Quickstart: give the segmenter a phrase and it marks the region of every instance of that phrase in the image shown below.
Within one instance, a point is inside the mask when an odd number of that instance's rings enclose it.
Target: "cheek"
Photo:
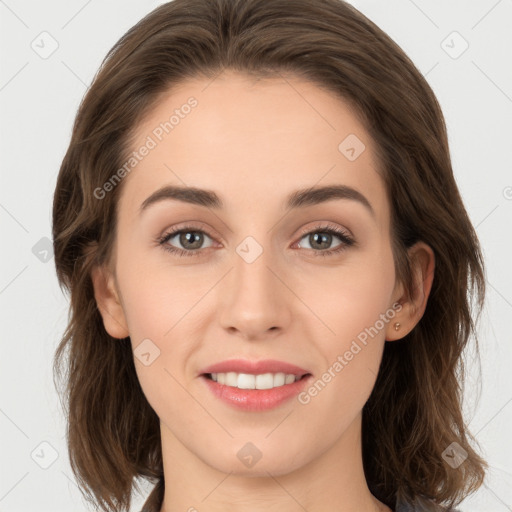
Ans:
[[[171,263],[167,264],[164,250],[157,247],[150,247],[143,249],[127,240],[120,246],[117,272],[121,288],[124,310],[132,342],[146,338],[163,339],[170,336],[174,325],[189,314],[194,305],[207,290],[210,281],[205,275],[205,278],[184,275],[184,271]]]
[[[203,305],[201,301],[211,287],[212,276],[205,271],[204,276],[185,272],[177,266],[167,265],[158,248],[137,252],[137,246],[126,243],[118,253],[124,257],[118,259],[117,273],[121,288],[124,310],[134,355],[135,366],[139,380],[149,402],[153,406],[170,393],[181,393],[180,388],[173,377],[183,382],[183,373],[189,370],[186,364],[191,354],[197,347],[193,340],[198,338],[194,333],[196,326],[196,316]],[[159,259],[158,264],[154,262],[156,255]]]
[[[330,273],[313,287],[313,293],[310,297],[312,310],[321,312],[321,321],[315,329],[317,343],[325,365],[325,375],[323,380],[331,390],[324,395],[325,406],[334,405],[340,401],[349,408],[351,403],[362,407],[371,392],[378,372],[384,346],[386,329],[389,324],[394,322],[395,310],[389,307],[394,284],[394,271],[392,254],[383,250],[376,259],[371,252]]]
[[[309,279],[309,300],[312,308],[330,329],[330,335],[320,337],[319,339],[330,339],[326,346],[335,345],[337,349],[341,348],[360,333],[374,325],[389,308],[395,281],[394,268],[391,251],[383,248],[356,253],[336,268],[331,268],[315,275],[313,280]],[[384,330],[380,322],[378,326],[382,332],[380,337],[384,340]]]
[[[386,310],[383,289],[377,289],[374,282],[358,280],[359,286],[354,293],[345,292],[352,289],[348,286],[336,295],[332,295],[328,313],[326,305],[324,320],[334,333],[328,331],[321,324],[316,330],[316,348],[323,363],[309,386],[299,397],[300,403],[304,405],[307,416],[313,419],[313,429],[325,429],[328,424],[329,435],[334,439],[341,435],[361,411],[373,390],[378,373],[385,341],[385,328],[387,324],[382,319],[381,314],[386,315]],[[394,321],[389,315],[388,322]]]

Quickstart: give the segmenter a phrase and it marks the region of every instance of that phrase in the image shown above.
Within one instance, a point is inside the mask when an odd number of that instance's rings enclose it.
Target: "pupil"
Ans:
[[[313,246],[312,247],[316,244],[321,244],[322,240],[324,242],[330,242],[331,240],[332,235],[331,235],[327,233],[326,233],[318,235],[318,234],[311,235],[313,236],[313,244],[309,243]],[[329,245],[329,244],[330,243],[326,244]],[[323,247],[318,247],[321,248]]]
[[[192,243],[192,247],[189,246],[188,248],[193,249],[200,248],[202,240],[202,236],[200,233],[194,232],[185,232],[187,233],[182,233],[182,234],[180,238],[180,243],[185,247],[187,247],[187,243]],[[195,242],[195,246],[193,245]]]

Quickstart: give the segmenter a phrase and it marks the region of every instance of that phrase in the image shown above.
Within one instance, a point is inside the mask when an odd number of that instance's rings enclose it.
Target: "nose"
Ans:
[[[233,267],[224,280],[221,292],[221,299],[220,320],[222,327],[231,334],[235,334],[247,340],[260,340],[277,336],[282,331],[287,329],[290,322],[292,301],[296,299],[293,294],[286,286],[286,273],[279,265],[276,258],[272,259],[270,250],[266,250],[251,239],[246,245],[241,243],[233,257]],[[252,258],[262,250],[258,257]]]

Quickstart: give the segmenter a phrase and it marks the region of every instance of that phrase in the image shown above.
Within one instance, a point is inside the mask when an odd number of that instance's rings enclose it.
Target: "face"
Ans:
[[[337,446],[360,424],[361,411],[374,386],[385,342],[398,318],[392,305],[401,297],[401,288],[396,284],[390,236],[390,207],[374,155],[374,143],[347,104],[310,83],[293,78],[256,81],[234,73],[226,73],[213,80],[188,81],[166,95],[139,127],[132,149],[145,154],[124,179],[119,205],[113,279],[109,280],[120,306],[103,315],[106,329],[115,337],[131,336],[137,374],[146,397],[161,420],[162,440],[172,450],[180,447],[215,469],[242,474],[281,474],[297,469]],[[212,390],[221,388],[202,374],[210,365],[233,359],[250,361],[275,360],[295,365],[308,373],[283,402],[280,393],[253,391],[231,394],[232,401],[219,398]],[[166,186],[193,187],[216,193],[221,204],[195,203],[164,196],[147,200],[157,191]],[[345,187],[354,191],[344,194],[292,196],[297,191],[323,187]],[[239,450],[263,454],[253,468],[243,462]],[[165,123],[177,108],[179,121],[170,129]],[[256,411],[253,399],[268,404]],[[250,373],[291,373],[264,370]]]

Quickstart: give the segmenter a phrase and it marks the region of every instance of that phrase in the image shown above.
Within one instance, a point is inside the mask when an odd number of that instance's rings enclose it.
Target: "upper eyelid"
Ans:
[[[320,232],[324,230],[340,231],[341,233],[349,238],[353,238],[351,231],[344,227],[339,226],[327,221],[320,221],[321,225],[314,226],[306,228],[300,230],[299,236],[303,237],[313,232]],[[341,234],[336,233],[338,237]]]
[[[164,230],[163,234],[158,238],[165,238],[170,236],[171,238],[184,231],[194,231],[201,232],[205,234],[211,238],[223,238],[219,235],[210,234],[210,230],[206,228],[202,225],[194,225],[194,223],[189,224],[185,223],[181,226],[175,227]]]

